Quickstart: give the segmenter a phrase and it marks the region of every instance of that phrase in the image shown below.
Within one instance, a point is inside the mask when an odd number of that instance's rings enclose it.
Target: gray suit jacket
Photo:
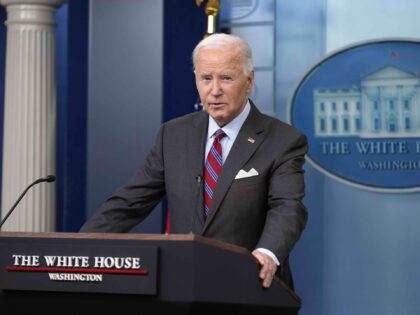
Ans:
[[[306,137],[294,128],[271,117],[261,114],[251,102],[251,111],[240,131],[223,166],[213,197],[208,217],[204,221],[203,208],[203,184],[201,180],[203,174],[205,147],[208,124],[208,115],[205,111],[190,114],[170,121],[162,125],[155,144],[144,163],[127,185],[117,190],[82,227],[82,232],[127,232],[146,217],[166,193],[168,199],[171,222],[171,233],[193,233],[245,247],[252,250],[258,247],[269,249],[277,256],[281,263],[279,274],[285,282],[292,286],[292,282],[288,264],[288,256],[299,237],[307,221],[307,211],[301,201],[304,195],[303,167],[307,144]],[[259,176],[237,179],[235,177],[240,170],[248,171],[253,168],[258,172]]]

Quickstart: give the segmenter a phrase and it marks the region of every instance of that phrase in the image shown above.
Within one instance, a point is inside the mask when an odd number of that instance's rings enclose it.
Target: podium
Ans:
[[[272,314],[296,314],[301,304],[300,298],[276,276],[269,290],[262,288],[258,275],[259,267],[256,260],[247,249],[237,246],[191,234],[108,234],[86,233],[36,233],[0,232],[0,307],[2,314],[119,314],[157,314],[163,312],[174,314],[213,314],[219,310],[233,314],[257,314],[261,312]]]

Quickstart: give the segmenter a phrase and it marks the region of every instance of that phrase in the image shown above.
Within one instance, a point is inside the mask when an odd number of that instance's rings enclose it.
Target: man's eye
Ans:
[[[226,81],[231,81],[232,79],[232,77],[230,76],[223,76],[223,80]]]
[[[206,81],[210,81],[212,78],[209,76],[205,76],[201,78],[203,79],[201,80]]]

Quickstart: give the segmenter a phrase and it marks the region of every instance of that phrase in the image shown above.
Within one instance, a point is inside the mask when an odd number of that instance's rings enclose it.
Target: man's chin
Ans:
[[[210,115],[215,121],[218,125],[220,127],[222,127],[227,124],[227,120],[225,116],[216,115],[212,115],[210,112]]]
[[[224,108],[206,107],[208,108],[205,108],[207,112],[217,123],[220,127],[224,126],[225,125],[229,122],[229,120],[226,113]]]

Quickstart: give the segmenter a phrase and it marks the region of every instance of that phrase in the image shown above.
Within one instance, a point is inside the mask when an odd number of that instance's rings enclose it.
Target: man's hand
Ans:
[[[270,288],[272,281],[277,269],[277,266],[274,260],[269,256],[255,249],[252,253],[255,258],[256,256],[256,258],[261,266],[259,276],[262,281],[262,286],[266,288]]]

